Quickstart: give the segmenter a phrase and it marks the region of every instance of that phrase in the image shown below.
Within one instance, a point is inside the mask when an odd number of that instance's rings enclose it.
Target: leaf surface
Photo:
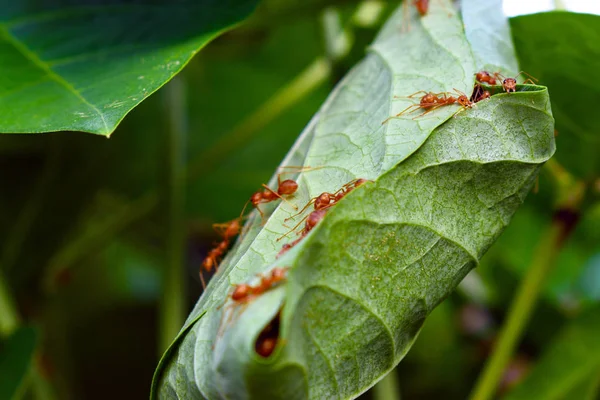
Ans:
[[[70,130],[109,135],[129,111],[178,73],[197,51],[224,30],[247,16],[256,4],[256,0],[246,0],[158,1],[148,4],[133,3],[120,0],[105,2],[69,2],[58,0],[43,2],[19,2],[0,0],[0,110],[4,111],[0,125],[0,133],[25,133]]]
[[[412,8],[409,30],[401,8],[388,21],[363,60],[339,84],[299,138],[282,165],[303,165],[323,167],[297,175],[299,190],[290,201],[301,207],[320,192],[334,192],[354,178],[371,179],[331,208],[324,220],[293,249],[276,259],[283,243],[294,239],[276,240],[288,230],[283,221],[295,212],[288,204],[266,205],[265,225],[257,217],[222,265],[188,319],[177,340],[165,354],[155,374],[153,396],[160,398],[352,398],[365,391],[397,364],[410,348],[427,314],[451,292],[503,230],[529,190],[541,164],[554,153],[553,124],[547,90],[539,86],[522,87],[516,94],[499,94],[461,113],[458,105],[443,107],[416,119],[417,112],[382,122],[418,100],[405,97],[420,90],[439,92],[456,89],[471,94],[475,72],[481,69],[458,14],[450,11],[450,3],[432,2],[429,14],[421,20]],[[233,283],[258,282],[256,275],[277,267],[290,267],[287,282],[239,308],[227,301]],[[258,334],[281,311],[278,349],[266,360],[253,351]],[[496,57],[495,65],[508,71],[515,62],[505,55]],[[465,3],[463,13],[470,12],[475,0]],[[490,2],[490,12],[497,12],[498,2]]]

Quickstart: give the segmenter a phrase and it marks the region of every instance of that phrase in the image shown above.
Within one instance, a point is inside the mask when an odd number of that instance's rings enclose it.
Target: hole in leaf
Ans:
[[[258,337],[255,343],[255,349],[256,353],[262,357],[267,358],[272,354],[275,349],[279,339],[280,317],[281,311],[279,311],[275,317],[269,322],[261,332]]]

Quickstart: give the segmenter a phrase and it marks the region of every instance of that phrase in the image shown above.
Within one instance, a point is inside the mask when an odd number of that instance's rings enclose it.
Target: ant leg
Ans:
[[[315,204],[314,203],[318,197],[319,196],[315,197],[314,197],[311,199],[309,201],[300,211],[293,215],[283,220],[286,222],[292,219],[301,214],[313,204]]]
[[[408,33],[410,30],[410,20],[409,9],[408,0],[405,0],[403,6],[403,21],[404,23],[401,29],[402,34],[403,33]]]
[[[433,106],[425,111],[421,114],[411,119],[413,119],[414,120],[418,118],[420,118],[433,111],[447,104],[439,104],[434,106]]]
[[[382,122],[382,125],[386,123],[391,119],[396,118],[402,115],[407,112],[408,112],[409,109],[411,109],[415,107],[417,108],[421,108],[420,104],[413,104],[405,109],[399,113],[393,116],[388,117],[387,119]]]
[[[516,78],[520,76],[521,74],[525,74],[529,79],[534,81],[536,82],[539,80],[528,73],[524,71],[520,71],[519,74],[518,73],[516,77],[515,75],[515,81],[516,79]]]
[[[265,222],[264,218],[264,214],[262,210],[260,208],[258,203],[255,208],[256,208],[256,209],[259,213],[261,217],[261,223],[263,226]]]
[[[421,91],[418,91],[410,95],[406,96],[403,97],[410,98],[411,98],[417,95],[423,93],[421,94],[426,94],[430,93],[424,90],[419,90]],[[402,98],[399,96],[394,96],[400,98]]]
[[[528,78],[529,79],[527,79],[522,83],[525,84],[529,84],[534,85],[537,83],[532,80]]]
[[[262,185],[264,188],[272,193],[283,201],[285,202],[296,210],[298,209],[297,206],[291,203],[280,195],[275,191],[268,187],[267,185],[263,184]],[[262,211],[261,214],[262,216]]]
[[[206,284],[203,276],[202,269],[200,269],[199,274],[200,280],[202,285],[203,291],[206,289]]]
[[[324,167],[320,166],[319,167],[301,166],[281,166],[277,168],[280,169],[290,169],[294,170],[291,172],[304,172],[314,170],[322,169]],[[284,173],[288,173],[286,172],[281,172]]]
[[[275,240],[278,242],[285,237],[286,237],[291,233],[297,229],[308,217],[311,214],[307,215],[303,218],[292,228],[287,232]]]
[[[465,93],[455,88],[452,89],[456,92],[456,95],[457,93],[460,97],[461,95],[467,97]]]
[[[281,166],[277,168],[280,170],[290,169],[290,171],[284,171],[280,172],[277,176],[278,180],[278,187],[281,183],[281,175],[285,174],[298,173],[311,171],[320,169],[324,168],[321,166],[317,167],[303,166]]]
[[[452,10],[446,7],[446,6],[442,0],[437,0],[437,1],[441,6],[444,10],[445,11],[447,12],[449,18],[450,17],[453,15],[453,14]]]

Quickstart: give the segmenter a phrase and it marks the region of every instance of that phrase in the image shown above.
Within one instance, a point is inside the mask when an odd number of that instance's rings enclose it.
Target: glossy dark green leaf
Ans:
[[[596,109],[600,95],[600,81],[594,78],[600,69],[600,16],[565,12],[550,12],[517,17],[510,20],[515,45],[522,69],[537,78],[540,82],[548,87],[553,99],[552,106],[558,132],[557,143],[557,160],[572,173],[584,177],[600,173],[600,159],[597,155],[597,150],[600,146],[600,121],[597,117]]]
[[[598,340],[598,332],[600,332],[600,309],[596,307],[582,315],[562,329],[555,340],[538,362],[528,377],[505,397],[506,400],[515,400],[536,398],[548,400],[556,399],[577,398],[582,397],[568,397],[569,393],[577,389],[588,380],[595,378],[597,379],[600,372],[600,340]]]
[[[37,338],[37,333],[35,329],[30,327],[21,327],[14,332],[4,341],[0,343],[0,398],[10,400],[15,396],[27,374],[30,366],[32,362]]]
[[[109,135],[129,111],[178,73],[197,51],[224,30],[246,17],[256,5],[256,0],[157,1],[152,4],[133,3],[119,0],[104,2],[69,2],[56,0],[39,3],[2,0],[0,4],[0,106],[4,116],[0,122],[0,132],[21,133],[73,130]]]
[[[411,7],[410,30],[401,8],[387,22],[364,59],[343,79],[297,141],[282,165],[307,165],[324,167],[298,176],[299,189],[291,201],[300,206],[323,191],[333,192],[354,178],[372,179],[344,198],[309,235],[281,258],[276,258],[285,240],[276,240],[288,230],[283,221],[295,212],[288,204],[266,207],[265,225],[257,218],[225,261],[189,317],[178,338],[164,356],[155,375],[153,396],[160,398],[352,398],[368,389],[400,361],[412,344],[425,318],[455,287],[501,233],[531,187],[541,164],[554,153],[553,123],[547,90],[539,86],[520,87],[519,93],[497,95],[471,109],[463,110],[456,106],[443,107],[416,119],[417,112],[382,122],[417,101],[404,97],[420,90],[439,92],[457,90],[471,94],[475,72],[485,67],[476,61],[482,51],[472,47],[459,16],[441,2],[432,2],[429,14],[421,19]],[[287,283],[265,293],[244,306],[237,307],[228,300],[232,284],[258,281],[256,275],[276,267],[290,267]],[[260,358],[253,349],[259,333],[281,309],[280,346],[269,359]],[[497,68],[513,74],[506,52],[492,63]],[[466,1],[462,13],[469,14],[477,1]],[[490,2],[489,12],[498,12],[499,2]],[[301,218],[285,223],[289,226]]]

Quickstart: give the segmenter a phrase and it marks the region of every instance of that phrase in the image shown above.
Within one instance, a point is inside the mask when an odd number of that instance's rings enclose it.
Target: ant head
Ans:
[[[298,185],[296,181],[289,179],[281,182],[278,189],[278,193],[281,195],[287,195],[292,194],[296,192],[298,188]]]
[[[358,178],[355,183],[354,186],[357,187],[367,182],[368,180],[364,178]]]
[[[458,97],[457,101],[461,106],[466,107],[471,107],[473,103],[472,103],[466,95],[463,94]]]
[[[260,203],[263,198],[263,195],[260,191],[253,194],[250,199],[250,202],[255,206]]]
[[[281,268],[277,267],[279,268],[274,268],[271,273],[271,277],[273,281],[281,281],[285,279],[287,274],[287,269],[285,268]]]
[[[202,264],[202,266],[205,270],[210,271],[214,266],[215,262],[212,256],[209,253],[209,256],[205,258]]]
[[[503,80],[503,85],[504,89],[508,92],[514,92],[516,89],[517,82],[515,78],[507,78]]]
[[[292,248],[294,246],[290,243],[287,243],[283,245],[276,258],[278,258],[280,257]]]
[[[246,284],[241,284],[236,286],[231,296],[232,300],[236,301],[240,301],[246,298],[250,295],[251,291],[251,286],[250,286]]]

